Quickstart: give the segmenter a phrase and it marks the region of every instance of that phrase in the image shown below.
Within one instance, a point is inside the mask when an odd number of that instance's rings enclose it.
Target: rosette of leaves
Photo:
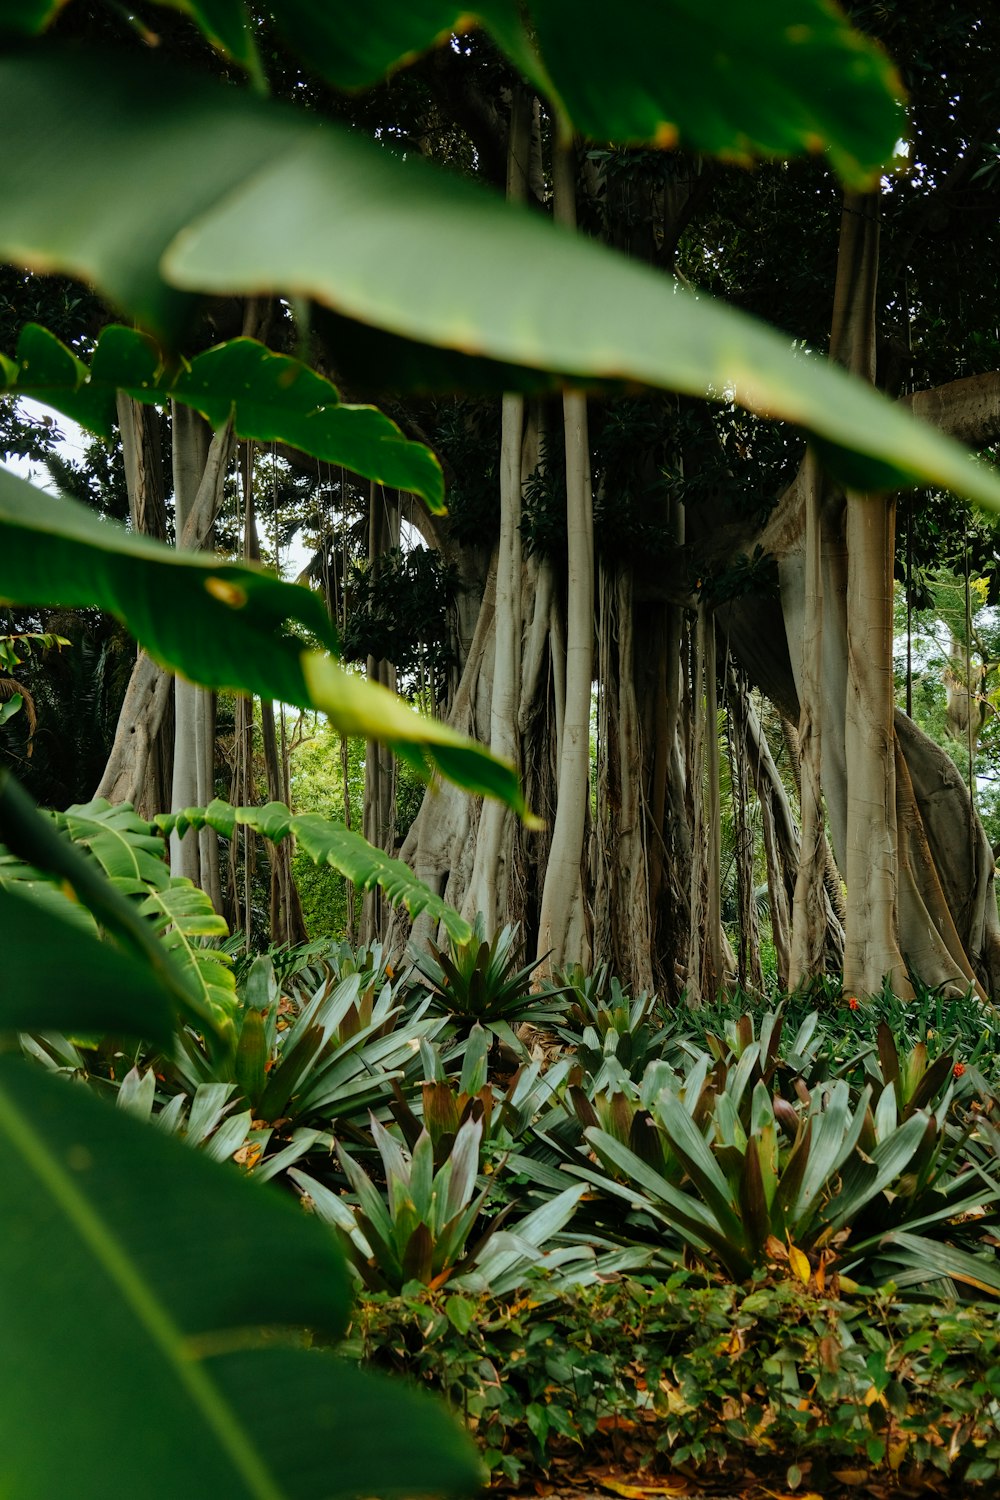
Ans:
[[[479,1219],[490,1188],[479,1177],[482,1119],[469,1117],[457,1131],[450,1157],[436,1168],[431,1136],[423,1130],[410,1152],[373,1118],[370,1124],[385,1175],[385,1188],[382,1192],[342,1144],[337,1154],[356,1203],[351,1205],[337,1193],[296,1168],[289,1174],[307,1197],[314,1211],[334,1228],[359,1279],[371,1290],[401,1291],[411,1281],[435,1288],[447,1283],[458,1289],[502,1294],[515,1289],[531,1273],[546,1269],[565,1279],[587,1280],[597,1263],[590,1246],[559,1245],[548,1249],[544,1247],[564,1229],[586,1188],[572,1185],[521,1219],[512,1230],[501,1229],[502,1215],[483,1225]],[[474,1230],[480,1229],[479,1239],[470,1245]]]
[[[587,977],[580,966],[573,966],[556,974],[559,985],[567,994],[568,1010],[565,1020],[554,1028],[559,1036],[575,1049],[576,1058],[587,1071],[597,1074],[607,1058],[614,1057],[631,1078],[640,1079],[650,1061],[663,1057],[665,1048],[677,1029],[676,1019],[664,1023],[657,1015],[658,1001],[656,996],[645,991],[635,997],[629,995],[617,978],[610,976],[606,963]]]
[[[543,1070],[538,1060],[521,1066],[508,1080],[502,1092],[488,1081],[490,1036],[478,1023],[472,1027],[463,1054],[461,1074],[457,1080],[444,1074],[438,1044],[423,1044],[422,1049],[427,1075],[412,1105],[395,1085],[396,1098],[391,1110],[407,1145],[412,1151],[423,1129],[431,1136],[435,1165],[440,1167],[452,1152],[458,1132],[469,1118],[482,1121],[482,1150],[494,1157],[509,1152],[541,1112],[557,1097],[571,1067],[570,1059],[558,1059]]]
[[[810,1095],[804,1088],[796,1105],[772,1096],[761,1081],[751,1090],[749,1124],[744,1125],[734,1087],[735,1074],[713,1098],[707,1128],[701,1128],[681,1098],[668,1087],[659,1092],[652,1113],[684,1175],[678,1184],[600,1126],[585,1131],[593,1151],[617,1170],[614,1177],[577,1164],[569,1170],[622,1198],[666,1226],[674,1243],[698,1259],[718,1263],[733,1280],[743,1281],[770,1258],[771,1240],[814,1257],[850,1244],[843,1261],[844,1270],[860,1265],[881,1234],[891,1229],[908,1173],[919,1176],[932,1164],[942,1130],[933,1116],[919,1109],[901,1122],[870,1110],[870,1091],[866,1089],[852,1109],[849,1085],[841,1079]],[[994,1188],[980,1178],[960,1207],[966,1210],[995,1196]],[[920,1203],[913,1218],[926,1222]],[[958,1211],[953,1196],[947,1213]]]
[[[532,976],[541,960],[525,965],[520,964],[517,947],[519,926],[507,925],[490,940],[486,939],[484,918],[480,912],[475,919],[471,940],[450,939],[448,952],[429,942],[427,952],[414,954],[414,966],[429,987],[431,1010],[448,1015],[462,1031],[478,1023],[517,1050],[519,1046],[511,1025],[524,1021],[543,1027],[562,1018],[566,1003],[559,991],[550,989],[534,995],[531,989]]]
[[[329,973],[312,993],[283,992],[275,981],[271,959],[262,956],[251,969],[242,1007],[236,1018],[237,1040],[233,1053],[213,1059],[192,1033],[183,1034],[173,1062],[173,1073],[188,1093],[208,1082],[232,1083],[246,1102],[266,1144],[273,1128],[282,1132],[274,1141],[290,1138],[277,1157],[262,1161],[256,1172],[271,1175],[329,1139],[320,1133],[335,1121],[361,1121],[372,1109],[388,1116],[394,1084],[408,1083],[419,1068],[421,1043],[430,1041],[445,1027],[443,1018],[426,1015],[427,1005],[405,1015],[389,981],[378,983],[382,968],[351,972],[339,981]]]
[[[745,1013],[724,1027],[721,1035],[706,1031],[705,1044],[718,1065],[717,1074],[721,1086],[724,1074],[735,1065],[738,1094],[742,1097],[748,1085],[762,1083],[773,1089],[777,1079],[784,1091],[788,1092],[794,1079],[800,1077],[810,1082],[814,1074],[819,1045],[819,1012],[813,1011],[805,1016],[787,1047],[782,1047],[784,1032],[784,1007],[780,1005],[773,1011],[766,1012],[757,1026],[751,1013]]]

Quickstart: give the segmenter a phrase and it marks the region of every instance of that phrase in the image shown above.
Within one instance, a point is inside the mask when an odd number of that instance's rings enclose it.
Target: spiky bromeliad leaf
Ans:
[[[65,1490],[67,1473],[77,1500],[95,1500],[108,1494],[109,1466],[79,1462],[97,1426],[116,1434],[111,1465],[151,1500],[172,1500],[181,1492],[195,1500],[348,1500],[363,1495],[472,1493],[480,1477],[476,1454],[453,1420],[430,1400],[354,1370],[322,1351],[300,1347],[303,1326],[334,1339],[344,1330],[348,1310],[347,1277],[330,1235],[261,1186],[247,1182],[148,1126],[13,1056],[0,1058],[0,1134],[5,1176],[5,1233],[0,1239],[0,1311],[8,1347],[17,1351],[17,1371],[0,1410],[0,1472],[4,1489],[26,1500],[44,1500]],[[259,1392],[278,1389],[297,1415],[294,1423],[260,1420]],[[281,1266],[281,1275],[261,1275],[261,1266]]]
[[[190,808],[176,814],[159,815],[154,822],[166,834],[207,826],[230,839],[237,826],[245,826],[277,843],[292,834],[304,852],[316,863],[330,865],[363,891],[378,886],[392,904],[402,904],[412,918],[426,912],[458,942],[469,942],[473,929],[457,911],[428,888],[402,861],[392,858],[338,821],[312,813],[292,814],[284,804],[273,802],[261,808],[239,807],[217,800],[204,809]]]
[[[738,403],[759,414],[788,420],[861,459],[878,487],[933,483],[1000,509],[1000,479],[961,448],[826,361],[792,349],[780,334],[732,309],[425,163],[404,159],[335,126],[172,69],[152,58],[116,61],[101,53],[64,53],[54,47],[0,61],[0,84],[7,107],[6,148],[0,163],[0,256],[86,278],[150,329],[167,338],[194,314],[196,293],[308,295],[353,321],[430,345],[587,380],[627,380]],[[178,174],[176,160],[198,160],[198,173]],[[152,201],[143,189],[150,179],[160,185]]]
[[[300,361],[274,352],[252,338],[233,339],[179,364],[166,367],[153,341],[139,331],[114,324],[102,331],[89,368],[47,330],[30,322],[21,331],[15,360],[0,365],[0,393],[29,396],[46,403],[98,435],[110,440],[116,421],[116,391],[121,390],[142,403],[162,405],[171,400],[193,407],[216,429],[232,418],[237,437],[284,444],[392,487],[420,495],[434,512],[444,511],[443,478],[439,462],[427,446],[408,440],[394,422],[374,407],[342,404],[336,387]]]

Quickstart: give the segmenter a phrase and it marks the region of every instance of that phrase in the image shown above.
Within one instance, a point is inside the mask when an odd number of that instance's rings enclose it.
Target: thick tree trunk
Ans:
[[[599,677],[596,816],[596,868],[594,882],[594,956],[611,963],[614,971],[633,994],[653,987],[645,816],[642,803],[644,771],[640,719],[635,683],[634,611],[631,572],[601,566],[599,626]]]
[[[140,650],[123,702],[109,759],[95,794],[114,804],[130,802],[142,818],[151,818],[169,806],[173,750],[173,679]],[[166,540],[165,488],[158,412],[118,392],[117,410],[123,450],[126,483],[132,527],[138,533]]]
[[[362,825],[364,836],[372,845],[389,853],[395,853],[396,767],[391,751],[378,741],[368,740],[366,744],[365,779]],[[398,492],[386,490],[372,481],[369,492],[369,526],[368,563],[373,575],[378,577],[382,555],[389,550],[398,549],[400,541],[400,516]],[[382,939],[389,913],[380,888],[364,893],[360,924],[360,940],[366,945]],[[392,691],[396,689],[396,671],[392,663],[369,655],[367,662],[367,677]]]

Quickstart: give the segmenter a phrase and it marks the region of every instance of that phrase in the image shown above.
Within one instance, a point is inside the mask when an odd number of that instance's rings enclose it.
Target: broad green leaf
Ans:
[[[116,615],[155,659],[205,686],[232,689],[324,711],[343,732],[384,740],[423,775],[434,769],[468,790],[504,800],[530,822],[514,769],[439,721],[418,714],[382,686],[349,673],[321,652],[303,650],[313,639],[335,650],[335,629],[319,596],[252,567],[229,564],[205,555],[184,553],[104,521],[76,502],[50,496],[0,468],[0,602],[65,606],[96,605]]]
[[[253,567],[232,565],[208,555],[186,554],[102,520],[79,503],[47,494],[0,468],[0,600],[20,604],[100,607],[117,616],[150,654],[165,665],[207,686],[242,690],[304,706],[308,701],[300,660],[304,647],[312,641],[335,647],[334,628],[319,596]]]
[[[403,862],[370,845],[363,837],[336,820],[309,813],[293,815],[282,803],[271,803],[262,808],[235,807],[217,800],[204,809],[188,808],[182,814],[158,815],[155,824],[168,834],[183,827],[200,828],[207,825],[225,837],[232,838],[237,826],[246,826],[276,842],[294,834],[300,848],[317,864],[326,864],[336,869],[362,891],[379,886],[392,904],[403,904],[412,918],[426,911],[458,943],[471,941],[472,929],[459,913],[422,883]]]
[[[228,936],[228,927],[224,919],[216,913],[207,894],[188,880],[174,876],[164,889],[151,889],[139,905],[140,914],[151,920],[160,939],[185,977],[188,987],[198,994],[202,1006],[218,1015],[221,1021],[232,1015],[236,1007],[236,984],[229,955],[218,949],[203,946],[199,938]]]
[[[342,404],[335,386],[300,361],[272,351],[256,340],[242,337],[217,346],[178,366],[166,367],[154,343],[139,331],[114,324],[102,331],[89,368],[46,329],[30,323],[20,333],[16,362],[5,361],[0,389],[41,400],[106,439],[111,437],[116,420],[116,391],[121,390],[147,404],[165,404],[170,398],[194,408],[216,429],[232,418],[237,437],[287,444],[307,454],[395,488],[419,494],[433,511],[443,511],[443,478],[438,460],[424,445],[407,440],[394,422],[373,407]]]
[[[174,996],[143,963],[67,921],[27,894],[21,895],[0,883],[0,930],[4,932],[2,965],[3,991],[0,1001],[0,1029],[33,1032],[101,1033],[142,1037],[166,1046],[173,1035]]]
[[[39,33],[53,20],[65,4],[67,0],[8,0],[0,14],[0,35],[29,36]]]
[[[596,139],[685,145],[737,161],[826,150],[840,178],[855,186],[870,185],[890,158],[904,125],[901,87],[895,70],[875,44],[851,27],[842,13],[823,0],[715,0],[709,7],[696,0],[663,0],[653,7],[640,0],[620,0],[614,7],[600,6],[585,25],[575,0],[529,0],[537,45],[564,110],[579,131]]]
[[[386,74],[410,61],[436,43],[446,43],[451,33],[467,29],[476,12],[450,0],[382,0],[374,7],[317,7],[308,0],[269,0],[267,8],[284,38],[310,69],[340,89],[358,89],[378,83]],[[497,0],[498,6],[511,10],[512,20],[517,18],[510,0]]]
[[[187,12],[213,44],[247,69],[255,78],[259,76],[260,63],[253,35],[253,21],[243,0],[169,0],[170,4]]]
[[[628,380],[739,403],[760,414],[787,419],[878,465],[882,484],[938,484],[1000,509],[1000,479],[955,444],[826,361],[790,349],[782,336],[730,308],[422,162],[406,160],[331,124],[316,125],[292,112],[138,57],[120,65],[101,55],[49,51],[0,61],[0,84],[7,109],[5,148],[0,164],[0,254],[22,265],[66,271],[89,280],[155,331],[167,332],[190,306],[160,278],[193,292],[306,294],[358,321],[431,344],[585,379]],[[177,173],[178,160],[198,162],[198,172]]]
[[[214,1015],[219,1026],[226,1030],[237,1003],[230,956],[217,948],[204,947],[201,938],[228,936],[227,922],[215,911],[207,894],[188,880],[169,876],[164,840],[158,828],[138,817],[129,805],[114,807],[101,799],[47,816],[76,845],[88,850],[104,872],[114,892],[148,922],[159,941],[155,946],[158,958],[168,955],[197,1005],[196,1016]],[[74,909],[72,892],[50,887],[49,907],[66,918]],[[18,877],[0,865],[0,877],[29,884],[35,872],[25,868]]]
[[[867,186],[890,159],[901,130],[901,86],[888,59],[825,0],[717,0],[710,8],[691,0],[662,0],[653,8],[639,0],[580,8],[579,0],[534,0],[522,9],[510,0],[485,0],[464,10],[452,0],[383,0],[373,8],[322,8],[303,0],[270,0],[268,8],[281,34],[309,68],[340,89],[375,85],[390,71],[479,21],[536,88],[549,95],[576,129],[598,141],[645,142],[668,148],[678,142],[734,161],[828,150],[834,168],[850,185]],[[246,65],[247,27],[237,0],[183,0],[208,37]]]
[[[25,1500],[45,1500],[64,1489],[67,1473],[80,1500],[97,1500],[122,1483],[152,1500],[237,1498],[275,1500],[405,1492],[468,1492],[479,1478],[475,1454],[454,1423],[433,1403],[356,1373],[323,1352],[288,1346],[303,1326],[336,1337],[347,1317],[347,1276],[330,1237],[267,1188],[246,1182],[175,1141],[15,1057],[0,1057],[0,1134],[5,1170],[5,1231],[0,1248],[0,1313],[9,1347],[18,1351],[18,1379],[10,1383],[0,1415],[0,1485]],[[277,1388],[296,1415],[295,1423],[260,1421],[260,1392]],[[107,1465],[80,1464],[96,1423],[116,1437]]]

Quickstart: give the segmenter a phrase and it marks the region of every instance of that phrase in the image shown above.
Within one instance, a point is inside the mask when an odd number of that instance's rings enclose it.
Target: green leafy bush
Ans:
[[[795,1464],[814,1490],[836,1482],[839,1472],[861,1469],[850,1482],[879,1475],[915,1483],[930,1470],[950,1475],[952,1484],[994,1483],[1000,1471],[1000,1337],[992,1306],[910,1305],[887,1292],[818,1293],[791,1276],[735,1287],[679,1272],[662,1284],[629,1277],[612,1284],[556,1292],[541,1278],[516,1300],[412,1289],[402,1296],[363,1296],[356,1307],[345,1351],[372,1368],[406,1371],[446,1394],[467,1419],[493,1469],[516,1480],[526,1463],[545,1472],[557,1458],[564,1476],[576,1453],[584,1470],[614,1456],[616,1441],[625,1433],[633,1462],[645,1466],[733,1462],[734,1479],[757,1462],[778,1473]]]

